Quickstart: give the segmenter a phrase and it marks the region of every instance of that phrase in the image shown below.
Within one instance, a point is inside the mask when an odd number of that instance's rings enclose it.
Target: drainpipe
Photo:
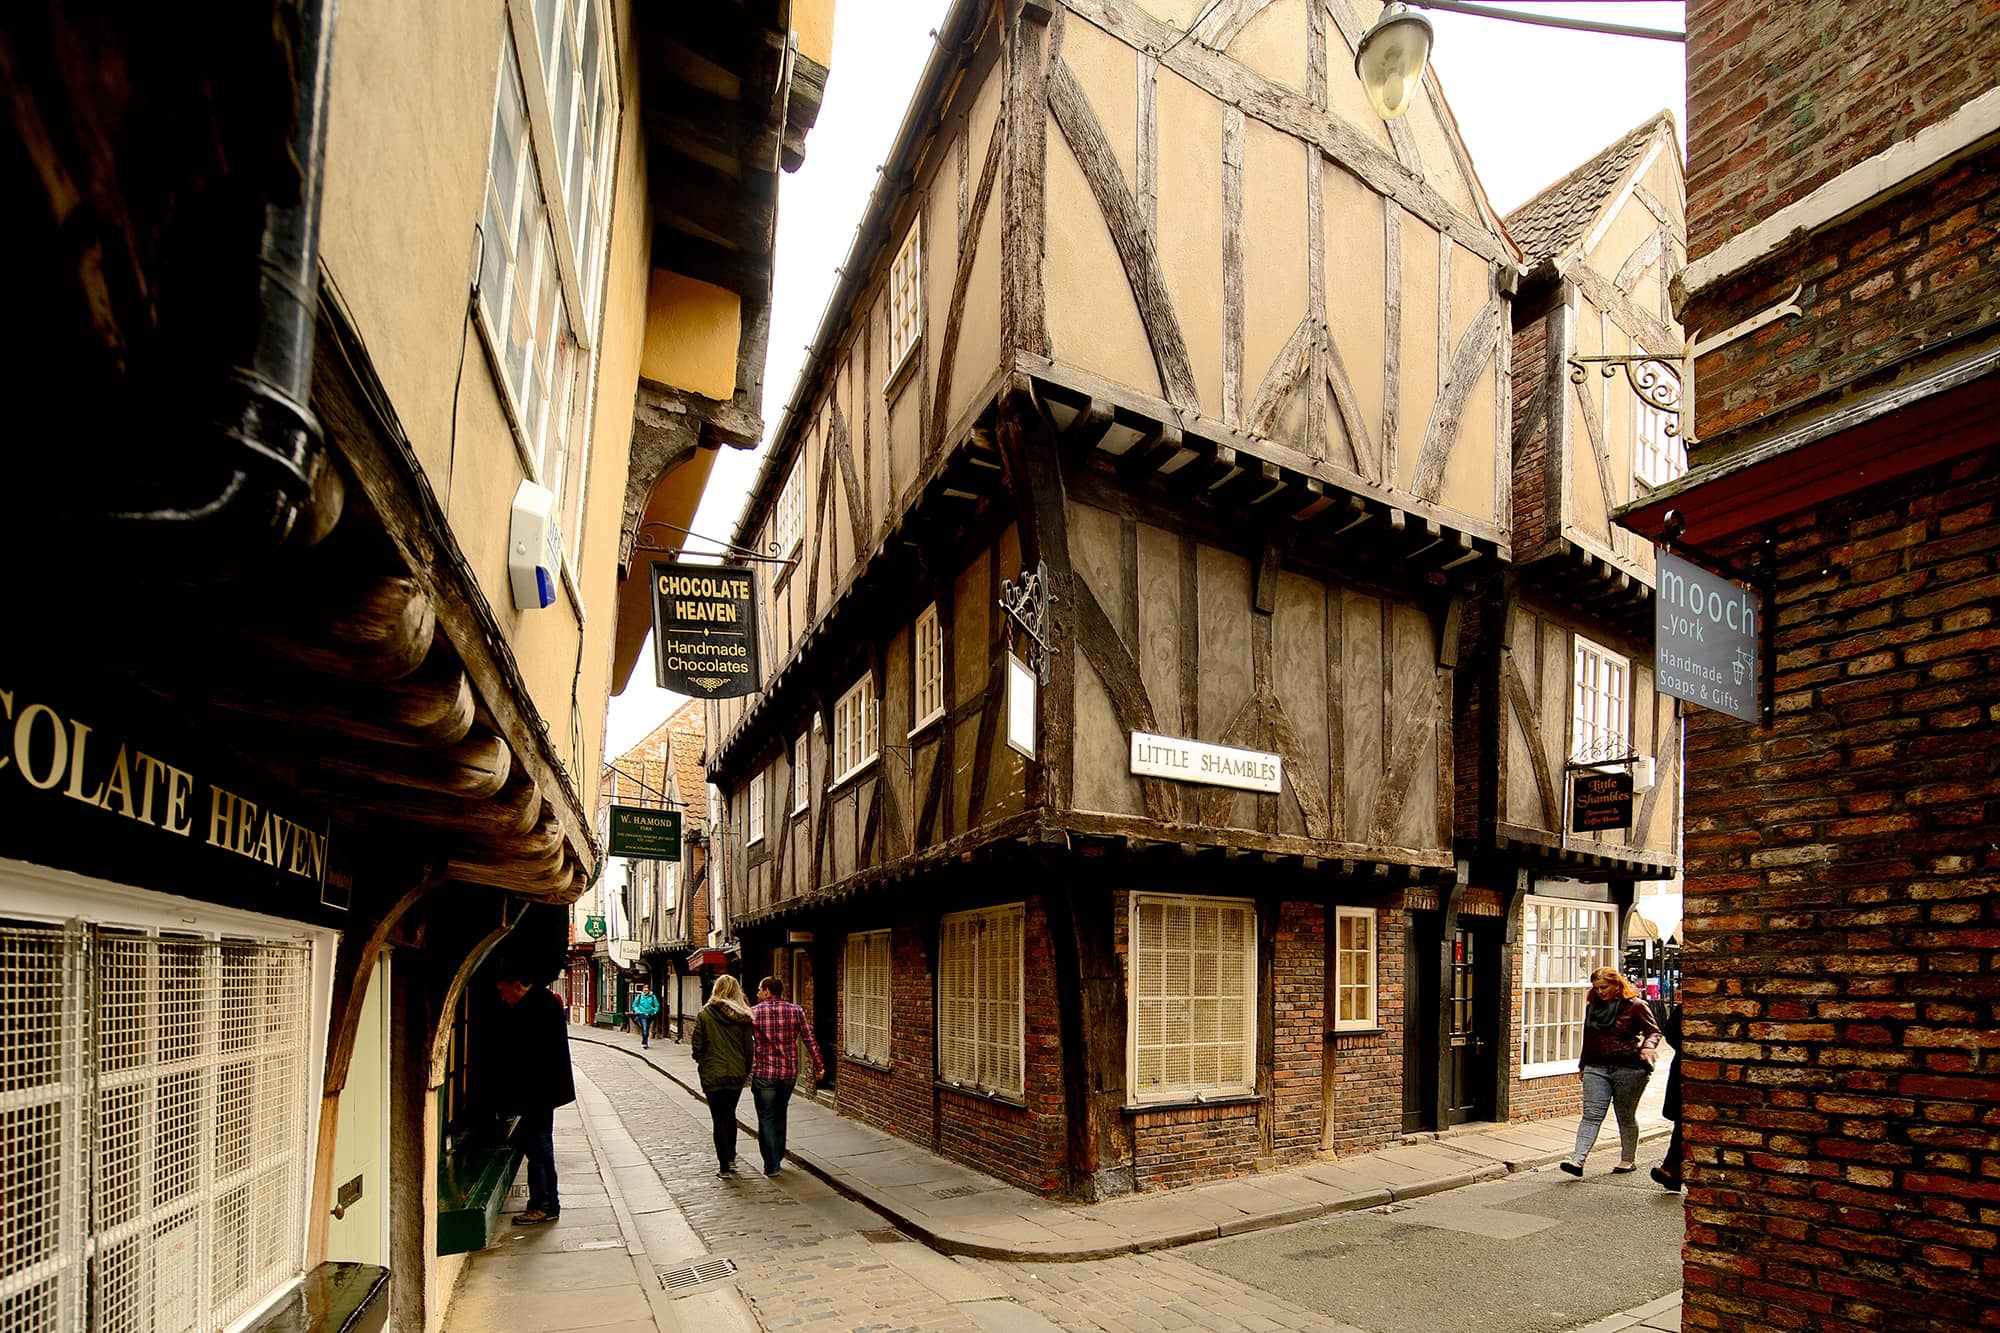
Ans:
[[[302,0],[296,10],[294,118],[288,148],[298,171],[297,197],[267,203],[257,257],[255,324],[245,331],[245,350],[221,349],[231,362],[210,394],[211,406],[197,428],[211,465],[190,470],[205,479],[200,489],[144,507],[113,512],[110,519],[131,525],[157,555],[162,544],[192,546],[231,556],[233,562],[283,543],[311,501],[314,483],[328,463],[319,423],[308,406],[317,302],[320,209],[323,192],[331,50],[337,0]]]

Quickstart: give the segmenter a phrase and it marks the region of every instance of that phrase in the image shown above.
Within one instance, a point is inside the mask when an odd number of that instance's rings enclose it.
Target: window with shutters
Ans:
[[[1255,1085],[1256,928],[1254,906],[1242,900],[1134,894],[1131,906],[1128,990],[1130,1086],[1133,1102],[1171,1101],[1252,1093]]]
[[[944,715],[944,699],[941,636],[937,606],[933,604],[925,609],[916,620],[914,628],[913,675],[913,695],[915,703],[915,720],[911,729],[911,735]]]
[[[889,280],[889,312],[888,381],[893,383],[922,333],[920,215],[908,231],[891,266]]]
[[[842,1009],[845,1053],[878,1066],[889,1065],[890,987],[890,932],[884,931],[848,935],[844,957]]]
[[[833,715],[832,754],[833,783],[843,782],[877,757],[879,750],[879,706],[873,694],[871,677],[864,675],[837,701]]]
[[[947,915],[941,918],[938,957],[938,1063],[940,1077],[947,1082],[1014,1099],[1023,1094],[1023,904],[1005,907]]]
[[[1376,939],[1376,912],[1371,909],[1338,907],[1335,918],[1335,1031],[1370,1030],[1378,1027],[1376,1003],[1377,946]]]
[[[802,733],[796,738],[793,750],[793,799],[792,814],[799,814],[808,808],[810,786],[809,733]]]
[[[746,846],[763,841],[765,828],[765,794],[766,782],[764,773],[760,772],[751,777],[748,790],[746,820]]]
[[[1615,907],[1607,903],[1589,903],[1530,895],[1524,904],[1522,927],[1523,1006],[1521,1068],[1522,1078],[1575,1073],[1580,1058],[1584,1015],[1589,996],[1589,975],[1598,967],[1615,966],[1618,959]]]
[[[1629,659],[1580,637],[1575,640],[1573,675],[1572,760],[1579,763],[1594,763],[1625,757],[1631,753],[1630,726]]]
[[[294,941],[134,929],[0,922],[0,985],[6,1037],[0,1043],[0,1159],[6,1182],[0,1237],[0,1327],[11,1329],[220,1328],[239,1321],[301,1277],[305,1259],[308,1152],[312,1127],[312,945]]]

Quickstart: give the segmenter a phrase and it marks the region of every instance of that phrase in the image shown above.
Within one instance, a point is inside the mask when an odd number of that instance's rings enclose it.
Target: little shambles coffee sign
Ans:
[[[666,689],[703,699],[733,698],[755,692],[760,686],[757,651],[754,578],[749,571],[718,566],[655,562],[650,565],[657,684]]]
[[[1572,778],[1572,816],[1571,831],[1577,833],[1628,828],[1632,821],[1634,785],[1630,772],[1577,772]]]

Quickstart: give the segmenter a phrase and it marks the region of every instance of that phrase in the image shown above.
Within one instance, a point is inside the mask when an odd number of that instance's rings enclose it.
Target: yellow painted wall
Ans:
[[[647,379],[720,401],[734,396],[741,325],[741,299],[735,292],[677,273],[653,268],[650,275],[641,375]]]
[[[1258,390],[1308,312],[1308,255],[1311,243],[1307,233],[1306,183],[1313,156],[1301,142],[1253,120],[1246,125],[1244,184],[1245,298],[1242,409],[1247,415],[1257,398]]]
[[[792,31],[797,35],[799,54],[822,65],[832,65],[835,5],[835,0],[792,0],[791,13]]]
[[[1253,17],[1226,49],[1228,55],[1250,69],[1273,81],[1303,93],[1307,85],[1308,22],[1307,4],[1323,0],[1278,0]]]
[[[1382,468],[1386,319],[1384,201],[1352,176],[1329,163],[1321,166],[1326,290],[1329,333],[1353,390],[1362,425],[1360,432],[1346,436],[1339,412],[1330,408],[1328,458],[1372,479],[1380,479]]]
[[[996,176],[993,192],[977,235],[963,309],[949,402],[944,404],[946,426],[956,424],[973,408],[975,396],[982,393],[999,362],[1000,324],[1000,265],[1004,208],[1002,181]],[[1002,82],[995,70],[979,83],[968,112],[969,153],[967,157],[968,199],[976,194],[980,170],[993,135],[999,131]]]
[[[390,961],[385,952],[367,981],[346,1083],[339,1097],[332,1177],[335,1192],[358,1176],[362,1182],[362,1200],[345,1208],[343,1216],[329,1220],[326,1260],[388,1266],[387,1204],[391,1194],[388,1172],[388,1063],[389,1041],[386,1017],[386,994],[390,981]]]
[[[579,531],[568,534],[580,607],[567,595],[543,611],[514,611],[505,563],[512,494],[528,472],[506,411],[498,374],[472,313],[471,283],[491,138],[494,99],[508,19],[504,4],[413,6],[390,0],[345,0],[338,15],[329,126],[327,190],[322,219],[322,260],[353,316],[394,411],[442,503],[471,569],[506,633],[535,705],[581,793],[597,761],[609,667],[617,532],[647,299],[647,221],[636,60],[628,7],[617,7],[621,107],[607,277],[599,329],[583,331],[599,357],[595,403],[571,438],[574,484],[584,490]],[[584,635],[581,676],[578,672],[578,634]]]
[[[1159,186],[1158,250],[1165,281],[1187,346],[1202,412],[1220,420],[1222,404],[1222,329],[1223,244],[1221,143],[1223,108],[1213,97],[1164,68],[1158,78]],[[1066,297],[1051,288],[1050,303]]]

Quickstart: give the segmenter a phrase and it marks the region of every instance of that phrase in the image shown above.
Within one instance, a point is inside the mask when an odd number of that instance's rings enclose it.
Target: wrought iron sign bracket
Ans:
[[[1596,366],[1605,378],[1612,378],[1622,369],[1633,392],[1646,404],[1670,416],[1665,426],[1666,433],[1688,444],[1694,443],[1684,408],[1684,386],[1692,380],[1692,355],[1686,348],[1677,354],[1635,353],[1594,355],[1571,355],[1568,359],[1571,383],[1583,384],[1592,366]]]
[[[1017,627],[1034,645],[1027,655],[1041,685],[1047,686],[1050,679],[1050,662],[1055,650],[1049,642],[1049,572],[1044,560],[1032,573],[1024,570],[1019,582],[1002,581],[999,605],[1009,618],[1007,648],[1012,652],[1012,636]]]
[[[647,535],[649,529],[663,529],[686,537],[723,547],[722,558],[786,566],[796,565],[797,557],[778,555],[778,544],[774,541],[766,545],[764,554],[758,554],[750,548],[738,546],[694,533],[690,530],[663,521],[655,520],[641,523],[633,544],[633,550],[679,559],[685,551],[682,545],[669,546],[656,537]]]

